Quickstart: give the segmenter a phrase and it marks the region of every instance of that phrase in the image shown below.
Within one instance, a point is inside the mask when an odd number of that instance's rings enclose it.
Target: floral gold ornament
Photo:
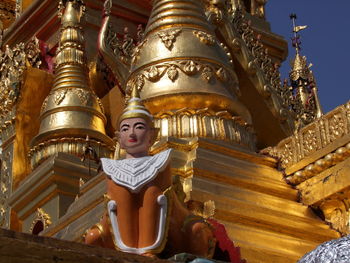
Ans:
[[[158,33],[158,35],[161,39],[165,46],[170,50],[171,50],[173,46],[175,41],[176,41],[176,37],[180,34],[182,30],[181,29],[178,29],[174,30],[166,30],[168,31]]]
[[[211,35],[205,32],[201,31],[193,31],[193,33],[199,40],[205,44],[209,45],[213,45],[215,43],[215,39],[214,36]]]

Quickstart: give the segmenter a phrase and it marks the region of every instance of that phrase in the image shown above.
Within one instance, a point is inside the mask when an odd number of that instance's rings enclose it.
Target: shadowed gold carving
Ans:
[[[34,218],[34,220],[32,222],[29,232],[32,233],[35,225],[39,221],[43,223],[43,229],[45,229],[49,227],[52,223],[50,215],[47,213],[41,208],[37,208]]]

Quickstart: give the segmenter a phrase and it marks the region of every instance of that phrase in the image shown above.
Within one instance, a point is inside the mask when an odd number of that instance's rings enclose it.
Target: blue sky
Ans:
[[[290,13],[297,13],[297,25],[308,25],[308,28],[301,32],[302,47],[301,54],[307,56],[308,62],[313,64],[312,69],[314,73],[318,87],[321,104],[325,113],[350,100],[350,37],[350,0],[338,0],[334,1],[316,0],[269,0],[266,6],[266,16],[271,25],[271,29],[273,32],[283,36],[289,43],[289,55],[287,59],[283,64],[281,70],[281,77],[286,78],[290,69],[289,62],[295,55],[295,50],[290,44],[290,39],[292,35],[292,23],[289,17]]]

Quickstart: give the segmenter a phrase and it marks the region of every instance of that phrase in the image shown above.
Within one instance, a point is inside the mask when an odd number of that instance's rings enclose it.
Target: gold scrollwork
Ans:
[[[232,47],[239,50],[241,46],[246,48],[248,52],[250,57],[253,58],[249,63],[249,71],[254,74],[258,70],[262,72],[264,79],[265,85],[269,85],[276,98],[284,108],[289,108],[288,99],[290,95],[286,90],[281,87],[281,83],[279,70],[279,66],[273,62],[267,51],[259,37],[257,37],[249,22],[245,17],[245,13],[242,9],[242,4],[229,10],[230,14],[228,15],[232,17],[232,24],[230,24],[233,28],[236,33],[240,36],[232,39],[233,45],[232,43]]]
[[[222,67],[216,65],[203,63],[199,61],[191,60],[183,60],[181,61],[166,62],[153,66],[144,69],[133,78],[129,82],[127,86],[127,91],[132,89],[130,88],[135,85],[140,91],[144,85],[146,80],[153,82],[157,82],[166,74],[170,80],[174,82],[178,78],[180,71],[188,75],[192,75],[200,73],[202,78],[207,82],[210,82],[213,78],[217,78],[220,82],[227,82],[230,80],[229,75],[226,69]]]
[[[7,201],[9,197],[11,189],[11,181],[12,179],[10,175],[11,171],[11,162],[12,156],[11,151],[7,151],[6,153],[3,153],[3,158],[1,164],[0,188],[0,227],[8,228],[9,224],[10,206],[9,206]]]
[[[146,38],[138,44],[134,49],[132,55],[131,63],[134,64],[136,63],[139,57],[140,53],[141,50],[143,46],[147,43],[148,39]]]
[[[79,88],[72,89],[66,88],[68,89],[61,89],[54,91],[54,101],[56,105],[60,105],[68,95],[70,93],[74,94],[78,97],[80,101],[82,106],[86,106],[91,100],[91,96],[95,96],[98,103],[102,111],[103,111],[103,106],[101,102],[97,96],[91,93],[91,91],[85,89]],[[44,112],[47,106],[50,95],[45,98],[41,108],[41,113]]]
[[[5,183],[3,182],[1,182],[1,187],[0,188],[2,193],[5,194],[6,194],[8,189]]]
[[[173,83],[176,79],[178,75],[178,71],[176,67],[173,64],[168,70],[167,74],[169,79],[173,81]]]

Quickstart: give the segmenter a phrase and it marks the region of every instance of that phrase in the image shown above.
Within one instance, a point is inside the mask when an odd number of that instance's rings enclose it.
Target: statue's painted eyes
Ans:
[[[121,132],[125,132],[129,130],[129,127],[122,127],[121,130]]]

